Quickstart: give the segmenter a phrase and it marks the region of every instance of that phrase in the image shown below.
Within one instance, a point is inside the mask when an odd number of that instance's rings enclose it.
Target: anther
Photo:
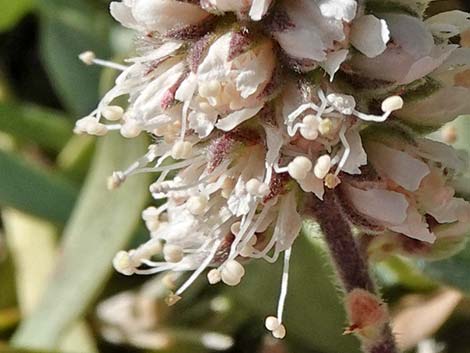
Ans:
[[[207,277],[209,284],[213,285],[218,283],[222,280],[221,273],[218,269],[212,269],[208,272]]]
[[[312,168],[312,163],[307,157],[301,156],[297,156],[293,161],[289,163],[288,168],[289,175],[293,178],[297,180],[302,180],[306,178],[308,173]]]
[[[90,51],[87,51],[80,54],[79,57],[80,60],[87,65],[93,65],[94,61],[96,58],[96,56],[94,52]]]
[[[106,119],[110,121],[118,121],[122,119],[124,112],[123,108],[119,106],[107,106],[102,112],[103,117]]]
[[[180,262],[183,258],[184,254],[183,249],[179,246],[170,244],[166,244],[163,249],[163,254],[166,261],[172,263],[176,263]]]
[[[384,100],[381,107],[383,112],[387,113],[399,110],[403,107],[404,103],[403,99],[399,96],[391,96]]]
[[[314,174],[318,179],[322,179],[325,178],[329,171],[331,167],[331,157],[328,155],[321,155],[317,160],[314,169]]]
[[[113,267],[120,273],[129,276],[135,273],[135,268],[132,260],[129,253],[126,251],[119,251],[115,256],[113,260]]]
[[[319,124],[319,125],[318,129],[321,135],[327,135],[331,133],[333,129],[333,123],[330,118],[325,118],[324,120],[323,118]]]
[[[257,179],[254,178],[249,180],[246,184],[246,188],[248,193],[254,196],[258,196],[263,197],[270,193],[268,192],[270,191],[269,186],[264,183],[261,182]]]
[[[224,283],[230,286],[234,286],[238,285],[241,281],[242,277],[245,275],[245,271],[242,265],[238,262],[234,260],[229,260],[223,267],[221,271],[221,278]]]
[[[126,177],[124,173],[119,171],[117,172],[113,172],[112,176],[109,177],[107,181],[107,186],[108,190],[113,190],[117,188],[125,181]]]
[[[266,318],[265,323],[265,327],[272,333],[273,337],[277,338],[278,339],[283,339],[286,335],[286,331],[285,327],[280,321],[277,317],[271,316],[270,316]]]
[[[325,180],[325,187],[326,185],[329,189],[333,189],[337,187],[341,182],[341,181],[339,178],[339,177],[332,173],[330,173],[326,175]]]
[[[171,157],[174,159],[186,159],[192,156],[192,145],[190,142],[184,141],[178,141],[172,146]]]
[[[139,136],[142,131],[142,130],[139,125],[135,122],[131,120],[132,121],[128,121],[121,126],[120,132],[123,137],[128,138],[134,138],[138,136]]]
[[[318,130],[319,126],[319,119],[315,116],[310,114],[304,117],[302,122],[303,126],[300,129],[300,133],[305,139],[310,140],[314,140],[318,138],[319,132]]]
[[[170,293],[165,300],[166,304],[169,306],[175,305],[176,303],[182,299],[181,296],[179,296],[173,293]]]
[[[221,86],[219,82],[215,80],[210,81],[202,83],[199,86],[199,94],[200,96],[205,98],[212,97],[216,97],[220,94],[221,88]]]
[[[187,209],[194,215],[203,215],[207,206],[207,198],[203,196],[192,196],[187,200],[186,205]]]

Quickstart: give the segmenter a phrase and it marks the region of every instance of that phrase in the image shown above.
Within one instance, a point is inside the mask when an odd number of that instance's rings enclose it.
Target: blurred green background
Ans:
[[[151,202],[146,191],[151,180],[145,176],[131,178],[122,189],[111,193],[106,190],[106,178],[114,170],[123,168],[146,150],[146,137],[131,142],[113,134],[97,141],[90,137],[71,135],[74,121],[92,111],[100,96],[112,84],[113,72],[83,65],[77,58],[79,53],[91,49],[104,58],[122,58],[132,51],[133,34],[115,24],[107,11],[109,0],[0,0],[0,352],[22,352],[33,351],[75,353],[116,352],[144,352],[321,353],[350,353],[359,352],[354,338],[342,335],[346,322],[321,239],[313,225],[306,224],[294,251],[286,313],[287,341],[277,341],[270,338],[263,328],[264,317],[275,312],[280,280],[280,267],[257,262],[248,266],[246,279],[235,289],[206,286],[204,279],[194,285],[181,302],[170,308],[163,303],[169,287],[184,278],[154,277],[125,277],[114,273],[110,262],[117,251],[142,242],[147,236],[140,220],[140,211]],[[402,346],[411,352],[426,353],[470,353],[470,248],[451,259],[432,263],[418,262],[396,257],[378,264],[374,270],[394,316],[394,329]],[[468,150],[470,145],[470,123],[462,118],[455,123],[458,130],[457,147]],[[469,6],[467,0],[453,1],[435,1],[437,7]],[[470,196],[469,178],[459,180],[458,191],[465,196]]]

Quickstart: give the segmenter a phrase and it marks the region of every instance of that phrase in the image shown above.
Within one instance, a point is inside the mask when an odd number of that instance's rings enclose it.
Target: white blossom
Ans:
[[[137,31],[138,55],[120,64],[100,60],[90,51],[79,56],[84,63],[103,65],[120,71],[113,88],[106,94],[93,112],[76,123],[75,132],[101,136],[116,130],[129,139],[145,133],[152,135],[153,141],[146,154],[126,169],[112,174],[107,185],[114,189],[136,173],[159,173],[149,190],[160,206],[147,208],[142,215],[150,234],[149,240],[135,249],[118,253],[114,260],[114,267],[124,275],[192,271],[188,279],[168,298],[171,304],[176,303],[191,284],[207,269],[207,282],[236,286],[244,279],[246,261],[256,258],[275,263],[282,254],[284,261],[277,315],[266,318],[265,327],[278,339],[286,335],[283,318],[292,249],[302,224],[302,200],[314,197],[322,200],[327,189],[331,189],[351,223],[368,231],[386,234],[400,234],[431,244],[435,239],[459,231],[470,222],[469,203],[455,196],[450,183],[452,177],[464,169],[466,163],[448,146],[410,134],[413,126],[437,127],[461,114],[470,112],[468,87],[469,51],[451,43],[451,38],[469,28],[467,15],[460,12],[443,13],[425,20],[421,18],[426,1],[396,0],[410,11],[367,11],[354,0],[217,0],[187,1],[165,0],[125,0],[111,3],[111,13],[122,25]],[[435,89],[413,100],[414,91],[429,86]],[[115,99],[122,96],[128,96],[127,108],[117,106]],[[412,126],[404,128],[393,121],[398,118]]]

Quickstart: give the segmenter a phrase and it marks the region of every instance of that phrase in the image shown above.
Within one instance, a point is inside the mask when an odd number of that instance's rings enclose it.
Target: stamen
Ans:
[[[281,285],[281,290],[278,304],[277,315],[278,318],[280,323],[282,323],[283,313],[286,297],[287,296],[288,284],[289,270],[292,247],[289,247],[284,253],[284,262],[282,278]]]
[[[185,283],[177,290],[176,295],[180,296],[185,290],[191,286],[191,285],[201,274],[209,265],[212,261],[220,245],[221,241],[217,240],[214,244],[211,250],[211,251],[207,257],[201,264],[193,273]]]
[[[163,253],[164,257],[167,262],[176,263],[180,262],[183,258],[184,254],[183,249],[179,246],[171,244],[166,244],[163,249]]]
[[[402,108],[404,104],[403,99],[399,96],[392,96],[385,99],[382,103],[382,109],[384,113],[382,116],[370,115],[359,112],[354,109],[354,115],[365,121],[383,122],[390,116],[392,112],[398,110]]]
[[[87,65],[93,65],[93,64],[102,66],[110,68],[121,71],[125,71],[128,67],[124,65],[118,64],[113,62],[100,59],[96,58],[96,56],[94,52],[90,51],[85,51],[87,52],[84,52],[79,55],[79,59]]]
[[[134,138],[140,135],[142,131],[142,129],[139,124],[135,121],[133,120],[129,120],[124,123],[121,127],[120,132],[123,137],[128,138]]]
[[[245,274],[245,270],[242,265],[238,262],[234,260],[230,260],[225,263],[220,271],[221,271],[221,278],[224,283],[230,286],[236,286],[240,283],[242,278]]]
[[[312,168],[313,167],[312,163],[307,157],[301,156],[297,156],[293,161],[289,163],[288,168],[289,175],[296,180],[302,180],[306,178],[308,173]]]
[[[192,154],[192,145],[190,142],[186,141],[177,141],[173,146],[171,151],[171,155],[173,159],[188,159]]]
[[[198,216],[203,215],[205,211],[208,204],[208,202],[206,197],[201,195],[202,196],[193,196],[188,199],[186,203],[186,206],[189,211],[194,215]]]
[[[334,175],[337,177],[346,163],[350,155],[351,151],[350,145],[349,144],[345,136],[346,129],[346,125],[343,125],[339,133],[341,141],[345,149]]]
[[[112,176],[109,177],[107,181],[107,186],[108,190],[114,190],[118,188],[126,179],[125,173],[117,171],[119,172],[113,172]]]
[[[107,106],[107,107],[103,109],[101,113],[104,118],[110,121],[117,121],[121,120],[124,114],[124,111],[122,107],[118,106]]]

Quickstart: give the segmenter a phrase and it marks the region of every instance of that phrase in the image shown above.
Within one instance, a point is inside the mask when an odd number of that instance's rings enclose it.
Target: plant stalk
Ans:
[[[362,252],[353,235],[350,225],[342,213],[340,205],[332,189],[325,192],[323,201],[319,200],[313,195],[304,203],[304,212],[306,216],[312,218],[319,223],[329,250],[330,255],[336,269],[341,285],[345,292],[344,302],[350,321],[350,326],[344,333],[354,333],[361,341],[363,353],[398,353],[390,324],[386,305],[380,298],[369,272],[367,261],[363,256]]]

